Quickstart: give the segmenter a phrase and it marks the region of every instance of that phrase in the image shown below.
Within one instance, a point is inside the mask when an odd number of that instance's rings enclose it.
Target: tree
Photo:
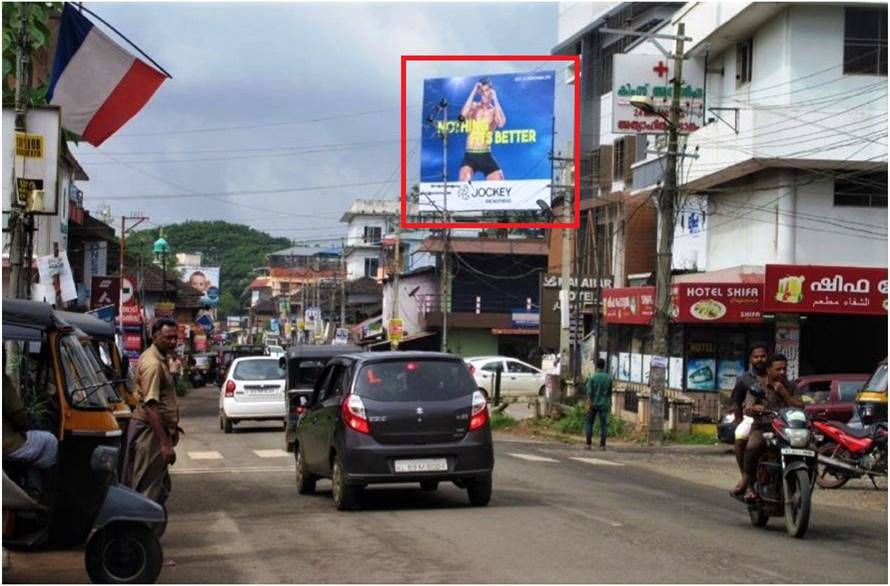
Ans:
[[[226,317],[238,315],[241,313],[241,306],[239,300],[229,291],[225,291],[221,294],[219,308],[221,314]]]
[[[48,54],[51,34],[49,28],[50,15],[54,12],[61,12],[62,2],[38,2],[20,3],[4,2],[2,6],[3,34],[2,56],[3,60],[3,76],[2,95],[4,103],[14,102],[16,67],[16,51],[21,30],[22,5],[27,4],[26,24],[27,28],[28,54],[33,65],[33,56],[41,54],[48,58],[52,58]],[[44,80],[38,86],[30,88],[26,97],[28,106],[45,105],[48,80]]]

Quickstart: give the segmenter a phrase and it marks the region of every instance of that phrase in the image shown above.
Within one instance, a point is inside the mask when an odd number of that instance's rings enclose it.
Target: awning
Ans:
[[[405,337],[398,345],[402,346],[412,341],[413,341],[435,335],[437,332],[420,332],[410,336]],[[391,342],[388,340],[383,340],[367,345],[367,348],[372,348],[379,347],[384,345],[389,346]]]

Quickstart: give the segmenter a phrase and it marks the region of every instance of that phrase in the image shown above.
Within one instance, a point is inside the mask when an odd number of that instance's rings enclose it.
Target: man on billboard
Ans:
[[[503,127],[506,123],[506,117],[497,98],[497,93],[488,79],[483,79],[475,84],[461,111],[461,118],[467,122],[468,129],[465,155],[459,173],[459,181],[471,181],[477,172],[481,172],[487,180],[505,180],[504,174],[491,152],[491,147],[494,131]],[[474,101],[478,94],[480,101]]]

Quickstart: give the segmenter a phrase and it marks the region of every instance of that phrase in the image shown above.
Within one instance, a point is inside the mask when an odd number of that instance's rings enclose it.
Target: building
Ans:
[[[747,348],[751,341],[765,339],[788,356],[790,375],[841,372],[869,372],[887,353],[887,264],[886,29],[887,5],[740,2],[687,4],[654,32],[673,34],[679,21],[685,22],[688,56],[706,63],[704,123],[685,138],[679,206],[674,247],[675,323],[672,327],[670,387],[702,396],[730,388],[746,361]],[[606,292],[605,320],[609,323],[608,356],[618,379],[645,384],[653,289],[633,288]],[[644,197],[654,192],[663,176],[663,136],[633,137],[643,155],[632,165],[631,196]],[[626,51],[661,58],[656,48],[637,44]],[[856,344],[838,344],[837,340],[856,340]]]
[[[384,236],[396,230],[399,222],[400,204],[399,200],[372,200],[356,199],[339,220],[347,225],[347,234],[345,239],[344,252],[347,280],[352,281],[363,277],[380,278],[379,271],[382,265],[381,250]]]

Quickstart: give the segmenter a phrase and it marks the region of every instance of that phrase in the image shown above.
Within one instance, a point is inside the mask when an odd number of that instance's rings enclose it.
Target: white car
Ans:
[[[286,353],[285,349],[279,345],[269,345],[266,349],[266,355],[275,358],[285,357]]]
[[[219,414],[220,428],[226,433],[231,433],[233,425],[244,420],[261,421],[278,421],[284,424],[286,420],[285,393],[285,370],[280,367],[278,358],[254,356],[235,359],[229,368],[225,380],[220,388],[219,405]]]
[[[495,380],[495,374],[499,365],[502,369],[501,380],[501,397],[512,396],[530,397],[543,395],[545,384],[545,372],[533,366],[513,358],[498,356],[482,356],[465,358],[478,387],[485,390],[490,398],[494,398]]]

